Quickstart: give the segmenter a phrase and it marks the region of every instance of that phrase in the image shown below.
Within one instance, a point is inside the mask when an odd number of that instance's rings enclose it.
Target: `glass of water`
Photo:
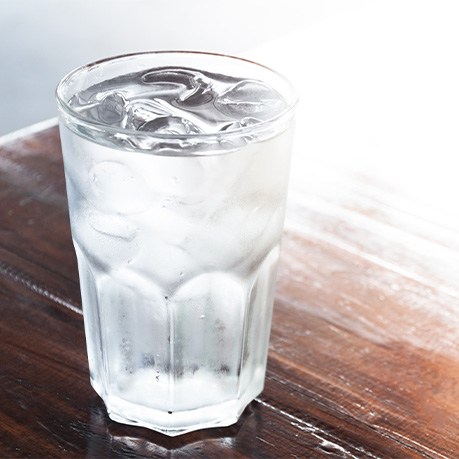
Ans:
[[[285,77],[265,67],[246,60],[216,54],[174,51],[141,53],[105,59],[74,70],[56,88],[72,235],[78,261],[91,384],[104,401],[110,417],[115,421],[147,427],[171,436],[206,427],[226,426],[236,422],[243,410],[263,390],[276,274],[285,209],[296,94]]]

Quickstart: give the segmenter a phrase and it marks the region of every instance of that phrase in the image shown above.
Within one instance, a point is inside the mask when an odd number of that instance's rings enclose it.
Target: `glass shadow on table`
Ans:
[[[102,401],[98,397],[94,397],[90,407],[89,424],[86,429],[87,445],[86,458],[99,457],[122,458],[129,457],[195,457],[204,455],[225,457],[234,453],[234,448],[245,451],[250,450],[253,440],[259,431],[261,416],[259,405],[256,401],[251,403],[245,410],[237,423],[229,427],[205,429],[174,437],[169,437],[145,428],[125,425],[112,421],[108,416]]]

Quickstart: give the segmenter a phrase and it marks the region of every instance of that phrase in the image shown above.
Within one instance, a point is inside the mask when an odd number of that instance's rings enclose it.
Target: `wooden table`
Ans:
[[[0,457],[153,457],[362,458],[459,458],[459,286],[459,243],[457,222],[437,221],[413,201],[403,200],[396,190],[386,188],[371,176],[312,160],[303,172],[303,185],[291,191],[278,284],[265,389],[233,427],[196,432],[172,439],[148,430],[118,424],[108,419],[103,404],[89,384],[76,261],[70,237],[61,152],[56,126],[0,139]]]

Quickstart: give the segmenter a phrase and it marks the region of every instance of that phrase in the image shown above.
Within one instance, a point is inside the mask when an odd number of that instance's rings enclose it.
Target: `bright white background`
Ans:
[[[397,193],[398,198],[410,199],[409,207],[400,201],[396,205],[414,210],[417,202],[428,219],[436,219],[439,224],[459,229],[459,1],[411,0],[368,1],[364,5],[296,30],[291,34],[253,50],[249,55],[280,68],[294,80],[301,93],[294,166],[292,170],[294,186],[299,187],[309,160],[319,159],[331,167],[351,168],[357,176],[362,173]],[[296,57],[289,52],[289,48],[295,50]]]
[[[366,0],[281,0],[87,0],[0,0],[0,86],[3,92],[0,101],[0,135],[33,123],[55,116],[54,90],[61,77],[75,67],[100,58],[118,54],[144,50],[171,49],[193,49],[236,54],[240,55],[248,50],[289,33],[294,30],[306,28],[365,4]],[[286,51],[292,59],[299,59],[297,48]]]
[[[380,181],[396,186],[397,190],[458,220],[459,90],[459,2],[454,0],[285,0],[279,1],[239,0],[225,1],[203,0],[94,1],[72,0],[0,0],[0,134],[55,116],[54,89],[60,78],[71,69],[94,59],[120,53],[152,49],[197,49],[244,55],[274,67],[293,79],[301,93],[297,130],[293,179],[299,186],[307,163],[316,159],[334,166],[350,164],[354,171],[372,171]]]

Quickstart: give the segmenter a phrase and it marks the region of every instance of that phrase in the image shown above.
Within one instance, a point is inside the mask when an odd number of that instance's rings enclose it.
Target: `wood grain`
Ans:
[[[120,425],[108,419],[102,403],[89,384],[76,263],[70,237],[61,154],[56,127],[0,143],[0,457],[153,457],[366,458],[452,458],[459,457],[459,328],[457,271],[459,252],[458,228],[433,219],[412,202],[397,200],[396,190],[388,190],[370,178],[311,162],[311,168],[304,173],[304,185],[291,193],[278,282],[265,390],[234,426],[195,432],[171,439],[146,429]]]

